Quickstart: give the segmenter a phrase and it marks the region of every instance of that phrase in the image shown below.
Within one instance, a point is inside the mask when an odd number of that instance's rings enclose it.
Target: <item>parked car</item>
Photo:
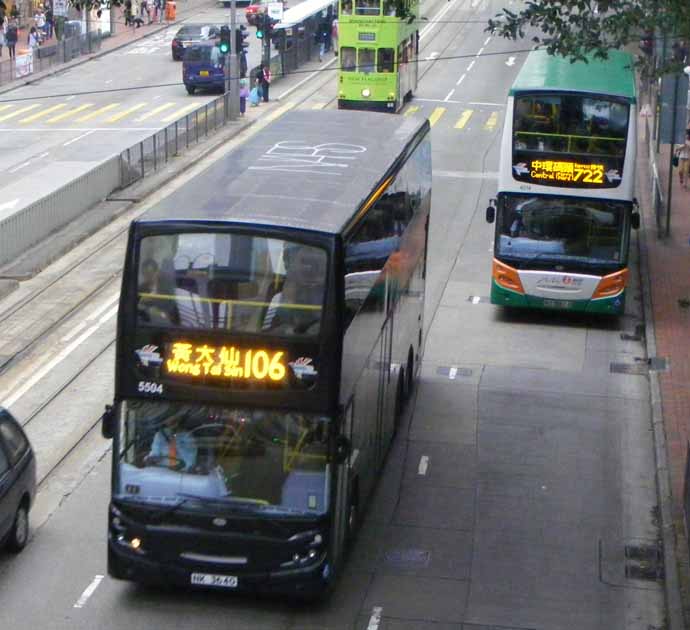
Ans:
[[[18,552],[24,548],[28,540],[29,532],[29,512],[34,500],[36,491],[36,467],[35,458],[28,439],[20,426],[7,410],[0,406],[0,543],[11,551]]]
[[[202,41],[211,40],[219,36],[220,32],[220,25],[212,24],[189,24],[181,27],[175,35],[171,43],[172,53],[173,60],[183,60],[185,49],[196,43]]]

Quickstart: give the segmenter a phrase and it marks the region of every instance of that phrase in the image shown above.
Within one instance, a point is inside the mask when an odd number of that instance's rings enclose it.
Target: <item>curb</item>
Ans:
[[[650,401],[655,455],[657,492],[659,503],[661,536],[663,541],[665,574],[664,589],[668,630],[684,630],[685,626],[681,599],[676,548],[676,539],[673,518],[671,486],[668,462],[666,437],[659,380],[658,374],[654,371],[649,371]],[[645,221],[641,221],[638,243],[638,252],[640,259],[640,275],[645,323],[645,345],[648,358],[655,357],[657,352],[655,330],[651,301],[651,287],[649,275],[649,263],[647,253],[647,232]],[[646,137],[642,146],[646,151],[649,140]],[[649,173],[644,171],[642,181],[649,179]],[[644,193],[646,198],[649,192],[645,186]]]

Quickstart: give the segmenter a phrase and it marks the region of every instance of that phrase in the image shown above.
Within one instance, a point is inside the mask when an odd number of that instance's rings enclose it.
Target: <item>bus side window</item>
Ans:
[[[378,55],[377,72],[394,72],[394,48],[382,48],[378,50]]]
[[[341,56],[342,70],[348,72],[354,72],[356,68],[356,49],[353,47],[341,47]]]

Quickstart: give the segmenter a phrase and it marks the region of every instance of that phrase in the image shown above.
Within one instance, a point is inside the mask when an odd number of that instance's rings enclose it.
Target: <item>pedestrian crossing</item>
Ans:
[[[445,106],[436,106],[428,107],[421,105],[410,105],[403,112],[403,116],[423,116],[429,119],[431,127],[445,127],[449,126],[453,129],[460,131],[480,130],[484,132],[494,132],[500,127],[501,117],[501,111],[489,111],[485,109],[467,108],[461,109]]]
[[[44,101],[29,103],[25,101],[13,103],[0,103],[0,126],[5,128],[48,127],[55,125],[74,127],[109,126],[137,126],[143,122],[148,126],[159,124],[168,124],[203,106],[205,101],[198,99],[163,102],[159,100],[132,102],[117,102],[103,103],[66,101],[64,102]]]

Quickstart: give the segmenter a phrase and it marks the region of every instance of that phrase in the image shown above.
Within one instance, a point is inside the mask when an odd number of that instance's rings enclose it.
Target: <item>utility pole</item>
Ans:
[[[238,60],[238,52],[236,49],[237,37],[236,32],[237,28],[236,21],[236,0],[231,0],[230,25],[230,54],[225,57],[225,120],[237,118],[239,109]]]

